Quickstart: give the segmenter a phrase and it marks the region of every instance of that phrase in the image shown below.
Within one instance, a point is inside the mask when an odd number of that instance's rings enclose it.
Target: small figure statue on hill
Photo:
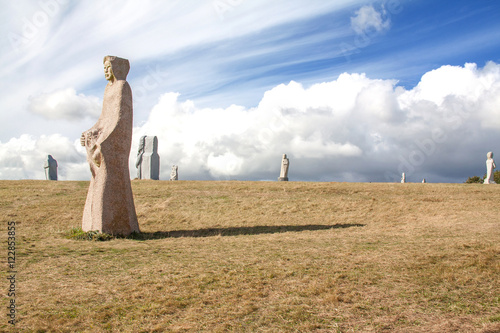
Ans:
[[[177,181],[178,179],[178,166],[174,165],[173,164],[171,171],[170,177],[170,181]]]
[[[46,176],[46,180],[53,180],[57,181],[57,170],[58,166],[57,161],[51,156],[53,155],[48,155],[47,158],[44,163],[45,174]]]
[[[488,152],[487,155],[486,165],[487,171],[486,178],[485,178],[483,183],[486,184],[496,184],[493,178],[493,169],[497,168],[493,159],[493,154],[492,152]]]
[[[139,143],[136,161],[137,174],[137,178],[140,179],[142,179],[142,164],[144,151],[145,145],[145,140],[146,136],[142,136],[139,141]]]
[[[402,173],[401,183],[406,183],[406,177],[405,173]]]
[[[280,176],[278,179],[280,181],[288,181],[288,177],[289,161],[286,154],[283,154],[282,158],[282,162]]]

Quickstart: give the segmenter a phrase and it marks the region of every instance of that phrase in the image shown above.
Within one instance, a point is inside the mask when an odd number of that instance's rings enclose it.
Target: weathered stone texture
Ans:
[[[283,154],[282,158],[282,162],[281,166],[280,177],[277,179],[280,181],[288,181],[288,177],[289,161],[286,154]]]
[[[86,147],[87,155],[87,160],[90,166],[91,179],[82,220],[82,227],[83,231],[97,230],[101,232],[117,235],[128,235],[133,232],[139,232],[139,228],[134,203],[128,164],[132,137],[133,114],[132,97],[131,89],[126,79],[130,66],[128,60],[116,57],[106,56],[104,60],[105,76],[108,81],[104,94],[102,112],[96,124],[91,128],[82,134],[81,143]]]
[[[44,167],[46,178],[46,180],[56,180],[58,179],[57,174],[57,170],[58,166],[57,161],[51,156],[53,155],[48,155],[47,158],[44,163]]]

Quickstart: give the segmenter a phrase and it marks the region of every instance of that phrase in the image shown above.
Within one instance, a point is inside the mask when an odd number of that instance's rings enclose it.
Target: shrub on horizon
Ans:
[[[486,174],[485,173],[481,179],[479,176],[473,176],[468,178],[468,179],[464,182],[469,184],[474,183],[478,183],[482,184],[483,183],[485,178],[486,178]],[[500,184],[500,170],[494,171],[493,178],[495,182],[495,183]]]

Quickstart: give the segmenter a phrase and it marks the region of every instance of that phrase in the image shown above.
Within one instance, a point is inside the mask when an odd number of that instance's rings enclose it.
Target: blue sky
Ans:
[[[280,155],[286,152],[290,158],[290,179],[313,181],[394,181],[405,171],[410,181],[461,182],[471,175],[483,175],[486,152],[500,150],[500,68],[500,3],[494,0],[464,1],[391,0],[383,1],[344,0],[328,1],[279,0],[275,1],[226,0],[172,1],[89,1],[82,3],[58,0],[3,2],[0,24],[3,37],[0,44],[1,86],[0,179],[43,179],[43,158],[50,153],[59,163],[60,180],[90,179],[84,151],[78,145],[79,134],[93,125],[99,115],[105,83],[102,71],[102,58],[108,54],[128,58],[132,64],[128,79],[134,94],[134,136],[131,157],[131,175],[136,174],[133,167],[138,139],[141,135],[157,135],[162,162],[161,179],[168,179],[171,164],[179,164],[180,179],[218,179],[273,180],[279,175]]]
[[[440,2],[432,1],[373,2],[373,7],[380,11],[385,8],[384,19],[389,20],[392,27],[384,33],[360,37],[353,33],[350,24],[350,18],[359,7],[358,3],[340,10],[324,13],[271,27],[265,30],[226,40],[193,46],[170,57],[159,60],[167,72],[179,66],[202,66],[201,73],[209,75],[188,81],[182,93],[183,97],[205,102],[210,106],[223,107],[235,103],[250,107],[257,105],[264,91],[277,85],[292,80],[311,84],[334,79],[343,72],[366,73],[369,77],[385,79],[397,79],[400,85],[411,88],[418,84],[422,74],[445,64],[461,66],[467,62],[473,62],[482,67],[488,60],[499,62],[500,14],[500,5],[492,1],[475,2],[471,1]],[[225,20],[231,20],[233,11],[245,10],[237,7],[225,13]],[[223,101],[213,98],[214,94],[223,96]],[[234,92],[240,86],[242,91]],[[255,87],[261,91],[254,92]]]

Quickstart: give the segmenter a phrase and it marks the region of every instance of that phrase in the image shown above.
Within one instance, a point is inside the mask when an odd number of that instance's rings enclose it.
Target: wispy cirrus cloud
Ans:
[[[102,77],[102,59],[106,54],[118,55],[130,59],[132,67],[129,77],[130,83],[140,84],[149,73],[145,67],[160,67],[163,71],[172,73],[169,80],[164,80],[158,89],[150,90],[142,102],[137,104],[138,120],[144,120],[140,113],[147,113],[153,105],[147,101],[155,101],[162,92],[181,89],[187,97],[198,91],[197,97],[216,95],[211,91],[199,88],[208,85],[206,81],[224,80],[218,71],[225,62],[230,63],[235,49],[215,48],[211,58],[218,60],[211,63],[209,58],[195,57],[192,62],[180,58],[173,68],[170,60],[191,51],[198,55],[203,47],[217,43],[228,45],[240,38],[246,38],[284,24],[310,19],[325,12],[337,12],[365,0],[348,0],[310,4],[306,5],[300,0],[267,2],[261,0],[249,2],[245,0],[221,20],[210,1],[196,1],[190,2],[174,1],[163,4],[153,1],[144,1],[139,4],[133,1],[103,3],[96,1],[73,3],[60,0],[47,0],[35,3],[9,3],[2,9],[2,14],[6,19],[1,21],[2,31],[19,37],[20,43],[14,42],[8,38],[0,39],[0,62],[8,65],[0,67],[0,75],[8,84],[0,83],[3,107],[16,113],[15,119],[2,112],[0,120],[5,123],[11,123],[20,118],[28,119],[31,115],[26,104],[18,102],[72,88],[79,94],[101,98],[104,83]],[[4,140],[18,134],[13,128],[7,128],[0,135]],[[32,129],[38,125],[24,120],[15,128],[26,127],[31,123]],[[266,52],[255,47],[252,52]],[[233,80],[229,78],[222,86]]]

